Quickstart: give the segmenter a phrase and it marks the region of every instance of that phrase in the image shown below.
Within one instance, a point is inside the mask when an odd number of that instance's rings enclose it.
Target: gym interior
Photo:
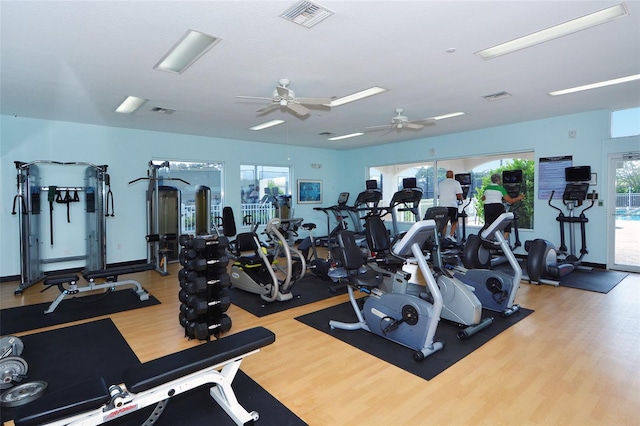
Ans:
[[[2,393],[9,391],[8,403],[1,407],[3,422],[21,424],[70,424],[114,422],[137,425],[157,416],[158,424],[279,424],[340,425],[611,424],[636,425],[640,378],[636,373],[640,356],[640,336],[634,331],[640,319],[640,254],[637,247],[638,227],[630,228],[625,240],[616,240],[616,164],[639,160],[640,134],[612,137],[612,112],[623,108],[619,102],[458,130],[406,134],[393,127],[386,143],[374,132],[370,144],[337,146],[293,142],[306,132],[299,127],[282,127],[274,141],[246,136],[220,133],[196,134],[166,123],[180,119],[181,111],[137,125],[135,112],[117,125],[91,121],[77,108],[77,120],[36,112],[24,115],[5,77],[13,75],[7,60],[2,63],[0,234],[0,323],[2,327]],[[232,207],[236,231],[227,238],[251,231],[253,223],[241,214],[246,189],[240,175],[244,165],[276,166],[288,169],[286,217],[279,208],[272,214],[316,224],[313,235],[324,236],[337,217],[322,211],[347,191],[350,205],[372,177],[371,168],[402,169],[402,165],[428,162],[434,169],[467,173],[477,157],[518,158],[523,154],[535,162],[531,204],[536,216],[530,228],[520,230],[521,241],[539,239],[559,244],[558,213],[539,189],[550,178],[541,175],[540,161],[571,158],[571,166],[589,166],[590,207],[584,243],[588,249],[572,276],[599,271],[622,275],[607,293],[572,287],[516,280],[513,291],[520,311],[508,316],[495,312],[492,326],[465,340],[446,332],[439,314],[431,314],[438,301],[420,302],[443,347],[418,361],[404,342],[392,342],[393,361],[377,355],[375,346],[389,344],[389,339],[360,330],[337,330],[311,326],[311,315],[343,305],[350,309],[351,286],[304,275],[293,285],[294,303],[284,297],[268,300],[244,291],[255,308],[242,308],[233,297],[225,300],[211,284],[229,281],[233,291],[235,258],[214,207]],[[168,200],[159,196],[166,184],[198,197],[198,188],[164,166],[168,162],[220,163],[224,169],[213,197],[205,200],[203,231],[185,237],[158,224]],[[283,107],[262,117],[255,112],[263,104],[243,104],[252,125],[279,116],[300,126],[330,112],[313,110],[305,121]],[[182,291],[192,282],[189,273],[206,278],[209,301],[195,309]],[[9,20],[25,18],[16,2],[2,1],[2,48],[4,53]],[[414,261],[413,279],[429,286],[434,265]],[[384,181],[380,206],[389,206],[401,172]],[[105,91],[116,91],[119,102],[133,91],[154,91],[105,81]],[[300,227],[280,266],[292,263],[305,232]],[[624,108],[637,108],[640,102],[638,81],[625,86],[632,99]],[[282,233],[262,222],[254,233],[261,239]],[[421,211],[416,221],[399,221],[399,231],[409,235],[426,212]],[[620,59],[636,74],[640,71],[640,54]],[[624,243],[631,260],[620,264],[612,253]],[[218,315],[196,324],[190,308]],[[351,334],[362,336],[363,348],[335,336]],[[520,265],[526,264],[527,252],[524,246],[512,248]],[[624,5],[637,13],[620,19],[637,19],[640,3],[631,0]],[[108,300],[126,292],[127,309]],[[467,223],[468,235],[481,233],[481,224]],[[343,2],[326,2],[338,18]],[[408,242],[403,251],[407,260],[417,254]],[[58,72],[88,72],[71,64]],[[302,194],[301,181],[320,193]],[[453,361],[446,359],[454,350],[464,353]],[[321,296],[309,303],[304,296],[321,292]],[[377,102],[383,94],[353,103]],[[319,259],[330,255],[325,247],[319,247]],[[107,303],[114,305],[108,313],[97,306]],[[24,74],[47,72],[28,68]],[[72,92],[84,99],[80,86]],[[173,206],[179,217],[185,208]],[[371,296],[356,291],[357,299]],[[4,332],[10,322],[19,325]],[[78,318],[64,317],[73,310]]]

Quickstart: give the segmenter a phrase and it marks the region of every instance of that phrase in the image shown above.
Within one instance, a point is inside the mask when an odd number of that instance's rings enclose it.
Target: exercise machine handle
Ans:
[[[559,211],[559,216],[564,216],[564,214],[562,210],[552,204],[553,197],[555,193],[555,190],[552,190],[548,201],[548,205],[558,211]]]

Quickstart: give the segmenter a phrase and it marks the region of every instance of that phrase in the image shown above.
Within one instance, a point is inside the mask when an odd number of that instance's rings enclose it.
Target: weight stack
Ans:
[[[179,261],[183,268],[179,272],[180,289],[179,294],[180,305],[179,322],[185,329],[185,337],[192,339],[205,340],[209,341],[212,335],[216,337],[230,329],[232,324],[231,319],[226,313],[230,305],[230,298],[228,290],[230,279],[227,269],[229,261],[226,251],[228,240],[225,236],[208,235],[204,236],[181,235],[179,239],[180,246]]]

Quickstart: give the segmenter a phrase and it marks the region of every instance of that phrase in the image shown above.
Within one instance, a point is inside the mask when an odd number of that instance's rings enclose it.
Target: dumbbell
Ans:
[[[180,312],[184,314],[186,319],[190,321],[194,320],[199,316],[208,312],[210,307],[217,307],[221,313],[226,312],[231,304],[229,296],[223,296],[219,300],[211,301],[207,301],[206,299],[192,300],[181,304],[180,308]]]
[[[218,279],[207,280],[205,277],[195,277],[195,279],[188,281],[180,282],[181,288],[188,294],[193,294],[202,293],[207,290],[208,286],[212,286],[217,285],[221,289],[228,288],[230,285],[230,279],[229,274],[225,273],[220,275]]]
[[[205,270],[207,267],[216,265],[222,268],[226,267],[229,262],[229,257],[225,255],[217,259],[211,259],[209,260],[201,258],[193,259],[187,261],[182,265],[192,270],[199,271]]]
[[[185,332],[191,338],[195,338],[199,340],[203,340],[208,339],[208,337],[214,334],[223,333],[230,330],[232,323],[231,319],[227,314],[223,314],[218,322],[213,324],[209,324],[202,322],[186,321]],[[180,323],[183,323],[182,318]],[[182,313],[181,316],[185,316]]]

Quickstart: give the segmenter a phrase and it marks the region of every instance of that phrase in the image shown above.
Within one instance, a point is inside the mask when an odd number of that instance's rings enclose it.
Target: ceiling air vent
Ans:
[[[164,108],[160,107],[155,107],[150,110],[153,112],[155,112],[161,114],[171,114],[176,111],[173,109]]]
[[[484,99],[491,101],[511,97],[511,94],[505,91],[501,91],[493,94],[483,96]]]
[[[320,22],[333,14],[333,12],[319,5],[309,1],[301,1],[279,15],[283,18],[307,28],[311,28]]]

